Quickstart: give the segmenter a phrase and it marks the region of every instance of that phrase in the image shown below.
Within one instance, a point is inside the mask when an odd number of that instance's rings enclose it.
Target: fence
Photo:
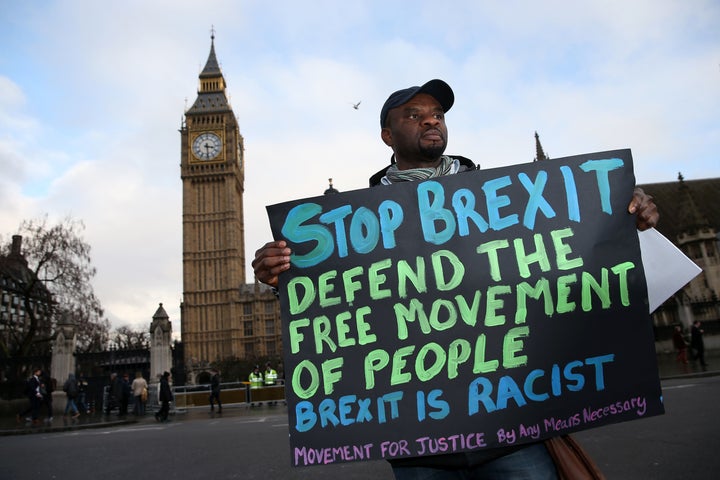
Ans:
[[[233,382],[221,384],[221,390],[220,397],[223,405],[236,404],[248,404],[252,406],[256,404],[271,402],[285,401],[285,397],[284,382],[279,379],[278,384],[271,386],[265,386],[257,388],[251,388],[249,382]],[[174,401],[174,408],[178,410],[196,407],[209,406],[210,388],[209,384],[202,385],[177,387],[173,387]]]
[[[285,402],[284,380],[278,380],[278,385],[251,388],[249,382],[230,382],[221,384],[220,398],[223,405],[240,404],[247,404],[252,406],[264,403],[277,402]],[[197,407],[209,407],[210,387],[209,384],[173,387],[173,395],[172,410],[176,412]],[[148,400],[146,404],[146,413],[158,411],[160,407],[158,397],[158,384],[152,384],[149,388]],[[108,393],[109,386],[105,385],[103,392],[103,412],[107,411]],[[128,411],[133,412],[134,397],[131,395],[128,406]]]

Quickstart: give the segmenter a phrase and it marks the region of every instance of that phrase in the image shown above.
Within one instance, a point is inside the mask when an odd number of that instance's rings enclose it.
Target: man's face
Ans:
[[[411,168],[430,163],[435,163],[442,154],[446,148],[448,135],[442,107],[436,99],[430,95],[420,93],[404,104],[389,111],[386,127],[382,129],[381,135],[386,144],[392,148],[395,153],[398,168]]]

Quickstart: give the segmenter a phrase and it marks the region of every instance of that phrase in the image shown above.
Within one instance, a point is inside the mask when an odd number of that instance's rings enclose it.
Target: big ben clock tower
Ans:
[[[200,74],[197,98],[186,112],[181,132],[181,176],[183,187],[183,298],[181,313],[181,325],[186,367],[190,372],[205,368],[209,363],[237,355],[243,346],[242,304],[238,302],[240,286],[245,282],[245,255],[243,209],[244,173],[244,146],[236,118],[226,95],[226,84],[215,54],[213,32],[208,60]]]

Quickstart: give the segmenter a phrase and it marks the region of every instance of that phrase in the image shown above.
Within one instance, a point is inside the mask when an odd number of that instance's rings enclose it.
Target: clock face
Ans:
[[[192,150],[196,158],[203,160],[211,160],[218,156],[221,151],[222,143],[220,137],[213,133],[202,133],[195,138],[192,145]]]

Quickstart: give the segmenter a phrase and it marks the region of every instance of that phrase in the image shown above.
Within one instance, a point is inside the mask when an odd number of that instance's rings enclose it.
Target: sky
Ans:
[[[265,206],[318,195],[328,187],[328,178],[340,192],[367,187],[368,176],[388,164],[391,152],[380,140],[379,110],[392,91],[440,78],[452,85],[456,101],[446,118],[450,138],[446,153],[467,156],[486,168],[529,162],[535,157],[535,131],[550,158],[625,148],[632,149],[637,183],[674,182],[680,171],[687,180],[720,176],[720,4],[717,0],[457,1],[364,1],[128,0],[117,2],[87,0],[0,1],[0,237],[15,234],[22,220],[48,217],[52,223],[69,216],[84,223],[83,239],[91,245],[96,275],[91,283],[113,327],[147,329],[160,302],[169,314],[175,336],[179,335],[182,294],[182,186],[180,176],[180,128],[185,111],[196,99],[199,74],[207,59],[214,30],[216,54],[228,86],[227,92],[245,142],[245,179],[246,281],[254,282],[250,263],[256,249],[271,238]]]

